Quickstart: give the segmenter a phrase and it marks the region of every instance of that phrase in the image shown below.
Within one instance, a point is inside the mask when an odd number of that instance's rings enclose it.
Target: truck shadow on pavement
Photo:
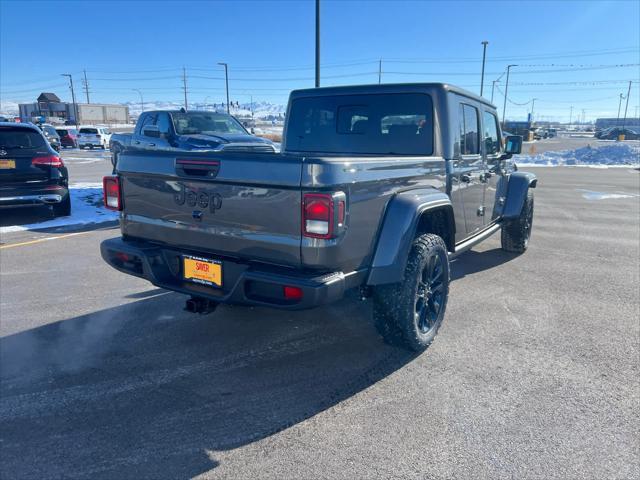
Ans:
[[[506,263],[514,259],[518,258],[518,254],[506,252],[499,248],[482,251],[470,250],[464,253],[459,257],[450,263],[450,275],[451,281],[458,280],[468,275],[470,275],[494,268],[498,266]]]
[[[221,307],[211,316],[198,316],[181,311],[185,296],[169,293],[47,325],[0,339],[1,382],[0,425],[3,452],[0,461],[3,478],[159,478],[192,477],[217,467],[216,452],[232,449],[267,437],[313,416],[379,381],[415,358],[412,354],[387,346],[376,334],[370,320],[370,305],[351,299],[313,311],[292,313],[256,308]]]

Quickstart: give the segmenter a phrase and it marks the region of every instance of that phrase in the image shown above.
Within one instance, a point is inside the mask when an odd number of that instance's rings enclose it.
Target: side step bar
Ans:
[[[474,236],[456,245],[455,252],[449,253],[449,259],[453,259],[471,248],[477,244],[483,241],[501,229],[502,223],[496,223]]]

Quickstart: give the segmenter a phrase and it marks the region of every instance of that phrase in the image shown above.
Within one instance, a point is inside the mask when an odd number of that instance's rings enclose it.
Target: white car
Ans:
[[[112,133],[106,127],[92,126],[82,126],[79,130],[77,142],[80,149],[88,148],[92,149],[95,147],[106,149],[109,145]]]

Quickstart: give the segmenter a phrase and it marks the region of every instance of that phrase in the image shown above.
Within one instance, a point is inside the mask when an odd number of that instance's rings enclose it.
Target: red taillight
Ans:
[[[51,155],[50,156],[36,157],[32,158],[32,165],[44,165],[52,167],[63,167],[64,165],[62,160],[59,156]]]
[[[285,299],[290,300],[301,300],[303,297],[303,292],[301,288],[292,286],[284,286],[283,291]]]
[[[112,176],[105,176],[103,179],[103,185],[104,203],[106,208],[113,210],[122,210],[121,193],[118,177]]]
[[[331,194],[313,194],[304,194],[303,199],[303,231],[304,235],[309,237],[326,239],[331,238],[333,233],[334,213],[334,203]]]

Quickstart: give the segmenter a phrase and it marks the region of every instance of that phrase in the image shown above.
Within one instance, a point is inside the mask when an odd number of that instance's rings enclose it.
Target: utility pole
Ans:
[[[228,64],[223,62],[218,62],[218,65],[224,66],[225,72],[226,95],[227,113],[230,114],[229,93],[228,69]]]
[[[188,109],[187,90],[187,89],[186,69],[183,65],[183,80],[184,100],[184,106],[186,112]]]
[[[568,129],[572,128],[571,127],[572,117],[572,112],[574,107],[572,106],[570,106],[570,111],[569,122]]]
[[[318,88],[320,87],[320,0],[316,0],[315,5],[315,19],[316,23],[315,28],[315,87]]]
[[[84,88],[86,96],[87,104],[90,104],[89,91],[89,86],[86,73],[86,70],[83,70],[84,76]]]
[[[630,93],[631,89],[632,81],[629,81],[628,92],[627,92],[625,109],[623,122],[622,126],[623,132],[624,135],[624,130],[626,122],[628,106],[629,102]]]
[[[380,59],[379,62],[378,79],[379,80],[378,83],[381,84],[382,66],[382,59]]]
[[[507,68],[507,74],[505,90],[503,108],[502,123],[503,129],[505,125],[506,104],[507,102],[508,88],[510,72],[510,68],[512,67],[516,67],[518,65],[513,64],[509,64]]]
[[[531,116],[531,120],[532,124],[535,123],[534,120],[534,108],[535,102],[537,99],[538,98],[534,98],[532,99]]]
[[[489,41],[482,41],[483,49],[482,69],[481,78],[481,83],[480,96],[484,95],[483,94],[484,76],[485,67],[486,51],[486,50],[488,42]]]
[[[134,91],[138,92],[139,96],[140,94],[141,112],[144,112],[144,105],[143,96],[142,92],[138,89],[131,89]]]
[[[253,100],[253,99],[252,95],[250,95],[250,107],[252,119],[254,118]]]
[[[78,128],[78,113],[76,101],[75,97],[75,93],[73,84],[72,75],[70,74],[61,74],[61,76],[64,76],[69,78],[70,83],[70,87],[72,95],[72,99],[74,115],[74,118],[76,129]]]
[[[621,92],[619,95],[619,105],[617,117],[616,124],[616,126],[619,126],[620,113],[621,109],[621,103],[624,98],[625,98],[623,94]]]
[[[493,103],[494,97],[494,92],[496,83],[499,83],[499,80],[493,80],[492,85],[491,99],[491,103]]]

